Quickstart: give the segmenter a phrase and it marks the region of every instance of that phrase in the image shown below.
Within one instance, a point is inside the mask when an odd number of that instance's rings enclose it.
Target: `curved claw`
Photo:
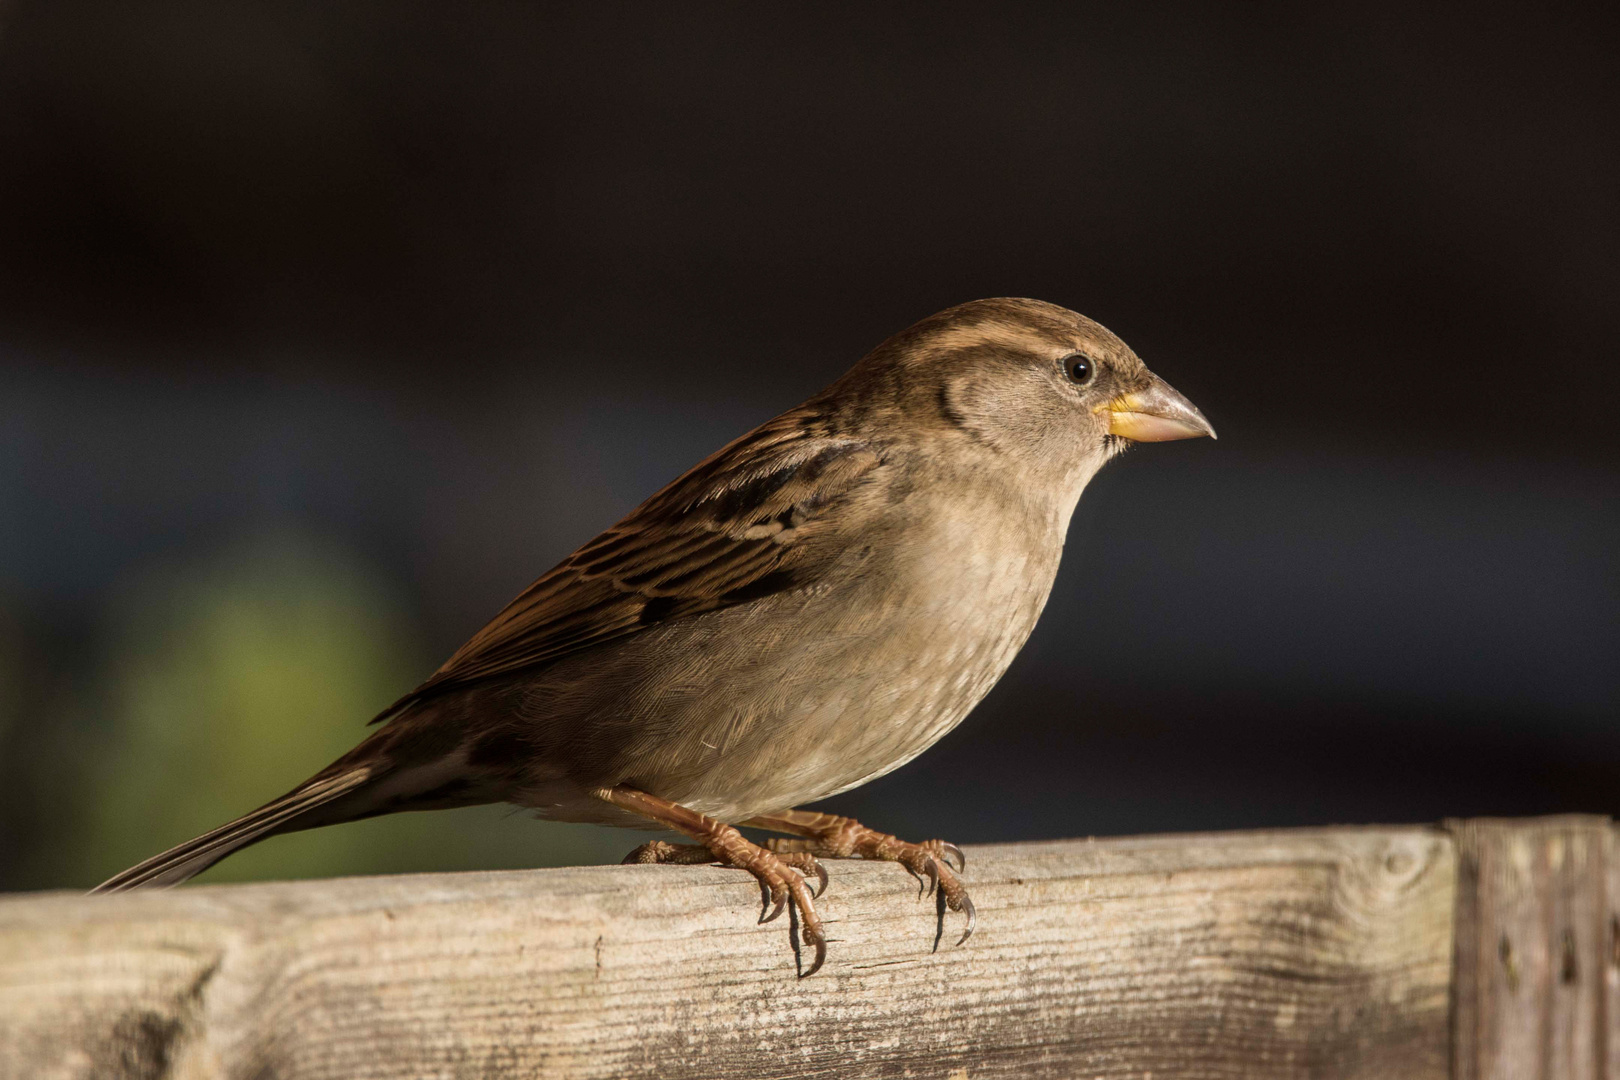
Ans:
[[[976,910],[969,896],[965,892],[961,897],[962,909],[966,916],[966,926],[955,946],[961,947],[972,935],[976,927]]]
[[[824,964],[827,954],[827,947],[825,939],[819,936],[812,938],[807,934],[805,944],[814,945],[815,955],[810,967],[800,973],[799,978],[807,978],[815,974]]]
[[[958,873],[965,873],[965,855],[960,847],[953,843],[942,841],[939,844],[941,856],[954,856],[957,861],[952,868]]]
[[[808,881],[813,875],[817,883],[811,892],[812,898],[819,898],[826,890],[829,884],[829,875],[824,865],[811,854],[799,852],[775,853],[802,878]]]
[[[758,923],[762,925],[773,921],[781,915],[787,902],[788,894],[785,890],[779,891],[772,889],[768,901],[774,898],[775,906],[768,914],[762,913]]]
[[[818,886],[812,893],[812,898],[820,898],[825,892],[829,885],[829,875],[824,865],[818,860],[814,864],[818,880]]]

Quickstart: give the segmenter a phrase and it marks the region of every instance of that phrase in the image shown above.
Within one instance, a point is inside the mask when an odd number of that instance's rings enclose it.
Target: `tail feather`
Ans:
[[[291,831],[325,822],[300,820],[310,813],[370,783],[377,774],[372,766],[363,765],[335,775],[317,778],[237,819],[146,860],[118,874],[93,889],[92,893],[118,892],[144,887],[175,885],[193,877],[230,854],[277,832]]]

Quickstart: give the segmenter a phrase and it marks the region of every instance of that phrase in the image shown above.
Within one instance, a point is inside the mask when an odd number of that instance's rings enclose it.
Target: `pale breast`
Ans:
[[[534,718],[543,758],[565,765],[573,781],[586,786],[629,784],[729,822],[807,802],[857,786],[914,758],[959,723],[1000,677],[1030,634],[1049,593],[1061,548],[1061,523],[1010,509],[993,491],[977,499],[931,500],[921,512],[895,511],[905,528],[874,532],[873,543],[851,550],[837,570],[813,588],[672,623],[604,648],[612,653],[562,663],[530,688],[524,712]]]
[[[870,661],[871,685],[880,689],[861,711],[866,723],[833,726],[826,731],[830,769],[817,779],[822,789],[801,799],[819,798],[852,788],[905,764],[953,729],[998,681],[1030,635],[1049,594],[1057,566],[1062,538],[994,513],[1002,508],[969,505],[941,521],[918,547],[892,593],[878,601],[889,613],[884,646]]]
[[[889,552],[868,555],[846,580],[821,592],[737,613],[728,629],[746,649],[719,651],[725,662],[687,677],[704,692],[686,708],[661,695],[681,718],[677,726],[657,726],[678,736],[642,758],[639,779],[679,793],[665,795],[728,821],[817,799],[860,785],[908,762],[957,725],[1000,678],[1032,630],[1051,588],[1062,539],[1050,526],[1006,514],[1006,507],[989,500],[938,505],[933,515],[913,520]]]

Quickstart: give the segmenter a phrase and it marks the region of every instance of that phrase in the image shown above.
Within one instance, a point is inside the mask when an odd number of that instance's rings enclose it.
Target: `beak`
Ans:
[[[1151,381],[1145,389],[1121,395],[1104,407],[1109,413],[1109,433],[1134,441],[1168,441],[1204,436],[1216,438],[1215,431],[1198,409],[1182,395],[1156,376],[1150,376]]]

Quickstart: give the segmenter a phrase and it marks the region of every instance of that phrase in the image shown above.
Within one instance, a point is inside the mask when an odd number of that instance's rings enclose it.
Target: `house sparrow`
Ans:
[[[180,883],[238,849],[271,835],[388,813],[508,801],[548,819],[641,827],[655,822],[696,842],[641,846],[626,862],[716,862],[754,874],[767,896],[765,922],[793,903],[814,973],[827,951],[809,880],[827,886],[818,856],[895,860],[937,889],[944,906],[974,924],[959,848],[938,840],[910,844],[842,817],[794,808],[854,788],[908,762],[957,725],[995,683],[1030,634],[1052,587],[1072,511],[1091,476],[1129,443],[1215,435],[1205,418],[1104,327],[1062,307],[1027,299],[987,299],[944,310],[889,338],[829,388],[717,451],[531,585],[421,685],[378,715],[385,726],[314,777],[261,808],[115,876],[95,892]],[[737,831],[737,824],[790,835],[758,846]]]

